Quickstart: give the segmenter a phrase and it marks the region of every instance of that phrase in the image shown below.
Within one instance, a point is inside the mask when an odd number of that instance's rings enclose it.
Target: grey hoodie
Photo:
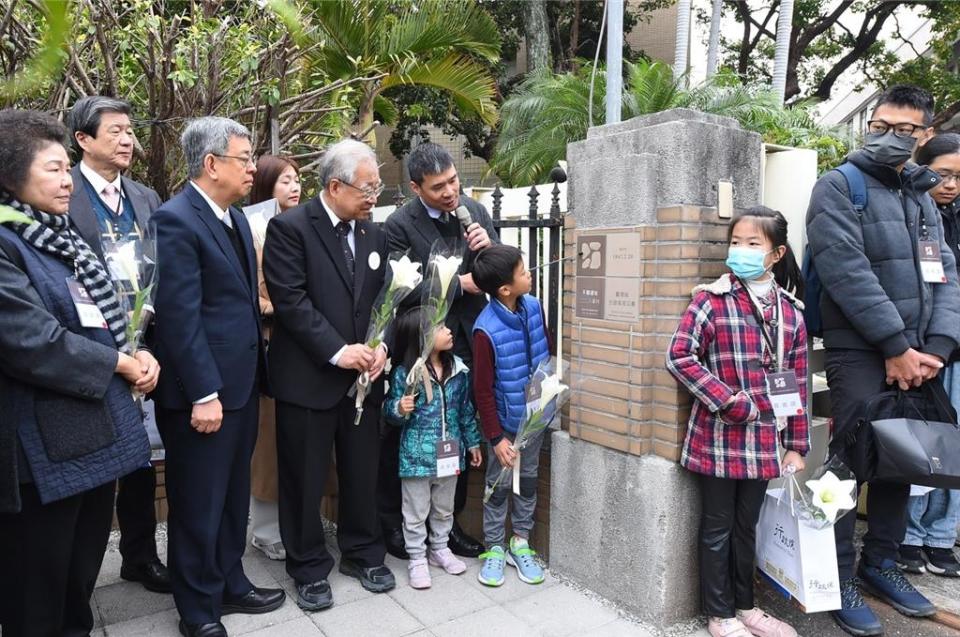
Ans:
[[[948,359],[960,343],[960,290],[954,254],[945,243],[941,216],[927,191],[939,182],[939,177],[927,168],[909,164],[899,174],[892,168],[875,164],[860,150],[849,155],[848,160],[863,172],[867,189],[867,206],[861,213],[855,212],[846,180],[839,171],[830,171],[819,179],[813,190],[807,215],[807,236],[815,267],[823,285],[824,292],[820,302],[825,347],[877,350],[886,358],[901,354],[910,347]],[[946,283],[930,284],[922,280],[918,255],[918,243],[922,235],[939,242]]]

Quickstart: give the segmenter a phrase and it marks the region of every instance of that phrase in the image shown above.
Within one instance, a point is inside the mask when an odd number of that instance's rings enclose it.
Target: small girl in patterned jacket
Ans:
[[[802,277],[787,240],[787,222],[780,212],[757,206],[736,215],[729,224],[727,265],[732,271],[710,284],[697,287],[672,339],[667,356],[667,368],[695,398],[680,463],[699,476],[702,496],[702,512],[699,540],[700,581],[703,610],[709,619],[708,631],[712,637],[796,637],[796,630],[754,606],[753,584],[756,526],[769,479],[804,469],[804,457],[810,447],[806,412],[807,338],[800,303],[791,291],[802,297]]]
[[[420,353],[420,332],[424,309],[415,307],[398,316],[394,324],[394,354],[389,393],[384,404],[384,414],[388,423],[402,428],[399,456],[399,473],[401,480],[404,545],[409,555],[408,570],[411,588],[419,589],[430,588],[432,583],[428,564],[440,567],[449,574],[458,575],[466,571],[466,565],[447,548],[452,524],[457,475],[464,469],[467,455],[473,468],[483,461],[479,448],[481,440],[472,398],[470,374],[463,360],[452,354],[453,338],[450,329],[443,325],[436,328],[433,345],[415,396],[404,395],[407,373],[414,365]],[[437,456],[448,453],[446,460]]]

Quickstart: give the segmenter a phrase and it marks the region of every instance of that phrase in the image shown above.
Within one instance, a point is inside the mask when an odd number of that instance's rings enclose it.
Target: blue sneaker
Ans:
[[[937,611],[936,607],[925,597],[915,589],[905,577],[897,566],[894,560],[884,560],[879,567],[869,565],[861,558],[858,570],[858,574],[866,590],[875,595],[905,615],[913,617],[926,617],[934,615]]]
[[[483,565],[478,575],[478,579],[482,584],[493,587],[500,587],[504,582],[504,576],[505,554],[503,548],[496,544],[487,551],[479,556],[480,559],[484,560]]]
[[[830,613],[835,622],[844,630],[850,634],[858,637],[879,635],[883,634],[883,627],[879,619],[870,607],[866,605],[860,592],[858,578],[854,577],[840,581],[842,608]]]
[[[510,542],[509,549],[507,556],[507,563],[517,568],[519,579],[524,582],[530,584],[538,584],[544,582],[544,576],[543,569],[535,558],[537,553],[530,548],[526,539],[522,539],[517,537],[513,537]]]

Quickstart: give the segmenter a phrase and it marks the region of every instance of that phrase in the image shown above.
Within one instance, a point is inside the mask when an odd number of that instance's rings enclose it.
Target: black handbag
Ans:
[[[874,480],[950,489],[960,489],[960,431],[955,410],[951,406],[940,381],[926,382],[919,390],[904,391],[896,390],[881,393],[864,404],[864,416],[860,419],[850,451],[852,467],[859,480],[868,482]]]

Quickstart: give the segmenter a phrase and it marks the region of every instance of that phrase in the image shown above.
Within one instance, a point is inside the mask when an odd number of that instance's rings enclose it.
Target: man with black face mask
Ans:
[[[819,298],[834,428],[830,451],[846,459],[856,473],[863,470],[850,460],[849,435],[862,413],[864,402],[895,385],[905,390],[936,379],[940,370],[960,341],[960,296],[953,253],[944,242],[942,224],[935,205],[927,192],[940,181],[935,172],[908,162],[917,143],[932,135],[933,99],[927,91],[911,86],[893,86],[880,96],[867,127],[864,147],[848,156],[849,176],[834,169],[820,178],[813,191],[807,216],[808,244],[824,290]],[[897,567],[898,547],[904,536],[909,485],[871,481],[868,492],[868,526],[859,567],[854,575],[856,553],[853,542],[856,511],[851,511],[836,523],[835,530],[843,609],[831,613],[838,624],[852,635],[881,635],[883,628],[875,613],[863,603],[859,583],[908,616],[930,616],[937,609],[904,578]],[[939,260],[921,269],[920,252],[939,248]],[[866,204],[854,201],[856,190],[866,190]]]

